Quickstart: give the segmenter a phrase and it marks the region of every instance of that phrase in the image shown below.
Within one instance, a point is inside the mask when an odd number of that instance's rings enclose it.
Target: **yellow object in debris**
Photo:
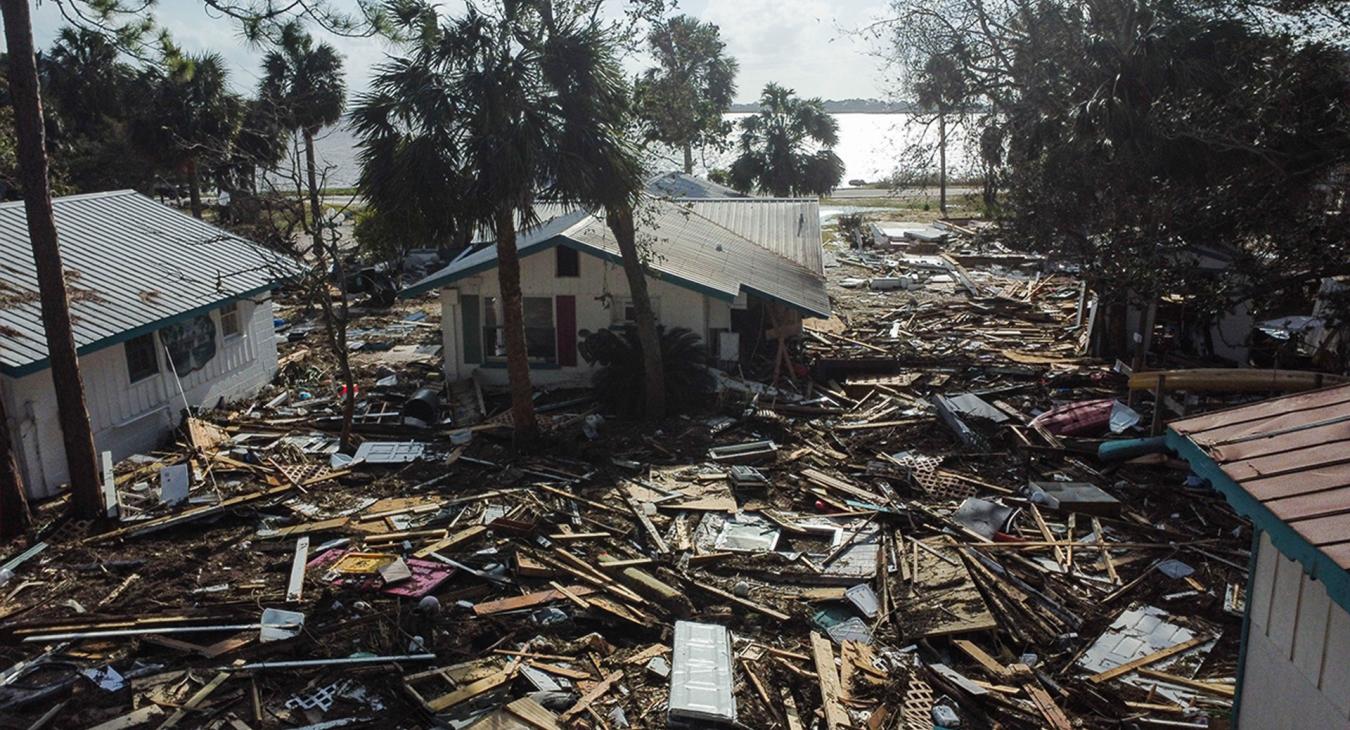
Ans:
[[[382,568],[393,563],[397,558],[395,554],[356,552],[352,552],[343,556],[333,564],[332,569],[337,572],[345,574],[375,574]]]

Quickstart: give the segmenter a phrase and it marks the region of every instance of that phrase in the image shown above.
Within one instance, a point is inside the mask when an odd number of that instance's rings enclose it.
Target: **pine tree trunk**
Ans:
[[[31,522],[31,515],[28,507],[25,488],[14,457],[13,446],[10,435],[10,424],[6,415],[3,393],[0,393],[0,540],[7,540],[23,534],[27,531]]]
[[[939,152],[940,163],[939,170],[939,183],[940,189],[939,210],[945,216],[947,212],[947,181],[946,158],[947,144],[946,121],[944,113],[940,112],[938,116],[940,137]]]
[[[199,219],[203,219],[203,207],[200,188],[200,181],[197,162],[195,158],[190,158],[187,162],[187,168],[189,184],[190,207],[192,215]]]
[[[42,108],[39,91],[28,3],[24,0],[1,0],[0,5],[10,62],[10,91],[14,110],[20,172],[27,222],[38,278],[41,311],[69,474],[73,512],[80,519],[100,519],[105,516],[99,482],[97,461],[74,341],[51,198]]]
[[[639,340],[642,348],[645,392],[645,416],[654,420],[663,418],[666,413],[666,397],[664,367],[660,345],[660,338],[647,287],[646,275],[637,249],[633,211],[631,206],[614,206],[606,209],[607,222],[617,241],[635,310]]]
[[[693,174],[693,157],[692,146],[687,143],[683,145],[683,156],[684,172],[687,174]]]
[[[305,147],[306,169],[311,225],[309,229],[312,236],[314,256],[322,268],[324,284],[320,296],[328,340],[338,362],[338,368],[345,390],[342,405],[343,418],[340,436],[340,448],[345,451],[349,449],[354,418],[356,391],[347,344],[348,307],[346,293],[345,267],[340,254],[336,249],[332,252],[331,267],[325,248],[322,206],[318,181],[313,131],[306,128],[303,133]],[[338,290],[340,296],[336,312],[327,285],[331,281]]]
[[[517,445],[529,445],[537,439],[538,431],[533,402],[533,391],[530,379],[527,347],[524,328],[523,303],[520,276],[520,264],[516,243],[515,218],[512,209],[502,208],[497,211],[495,224],[498,250],[498,273],[501,298],[503,335],[505,340],[508,373],[511,398],[511,411]]]

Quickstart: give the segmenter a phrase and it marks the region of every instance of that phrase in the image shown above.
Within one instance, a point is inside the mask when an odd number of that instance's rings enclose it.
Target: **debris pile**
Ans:
[[[1127,378],[1082,356],[1088,316],[1080,285],[1066,275],[1026,273],[1040,262],[963,250],[961,239],[931,253],[839,251],[832,274],[839,317],[807,328],[811,377],[765,385],[723,374],[716,408],[644,426],[601,418],[589,397],[553,393],[548,444],[527,454],[494,437],[498,407],[472,383],[443,385],[437,370],[435,316],[399,308],[358,320],[360,402],[354,449],[340,449],[334,376],[313,330],[298,324],[275,388],[244,408],[190,418],[179,449],[126,460],[112,468],[118,519],[107,529],[56,520],[33,546],[10,546],[0,600],[0,726],[596,728],[739,725],[758,728],[1118,727],[1124,724],[1207,727],[1232,704],[1251,529],[1172,457],[1148,444],[1147,405],[1129,401]],[[848,288],[862,267],[873,286]]]

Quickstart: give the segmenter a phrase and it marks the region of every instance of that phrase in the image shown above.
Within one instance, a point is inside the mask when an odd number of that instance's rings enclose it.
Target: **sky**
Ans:
[[[886,14],[887,0],[680,0],[677,11],[718,24],[728,52],[740,62],[737,101],[753,101],[766,83],[773,81],[790,87],[802,95],[832,99],[888,97],[883,65],[875,58],[876,44],[858,31]],[[154,12],[158,22],[169,30],[179,45],[190,52],[217,51],[230,65],[233,85],[240,93],[249,93],[256,87],[263,52],[244,43],[234,21],[208,13],[202,0],[159,0]],[[358,93],[366,87],[373,70],[393,50],[376,39],[326,38],[345,56],[350,90]],[[40,49],[48,48],[65,21],[56,0],[37,0],[33,16],[35,40]],[[628,70],[634,75],[651,63],[647,57],[638,54],[625,60]],[[621,0],[606,0],[608,13],[618,14]],[[453,12],[456,0],[442,0],[442,7]]]

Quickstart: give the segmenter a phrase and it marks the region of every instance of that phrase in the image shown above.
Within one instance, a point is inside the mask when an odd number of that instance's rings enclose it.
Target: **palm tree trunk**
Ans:
[[[687,174],[693,174],[693,154],[691,144],[685,143],[683,146],[683,156],[684,172]]]
[[[10,91],[14,110],[20,172],[27,222],[38,278],[41,311],[70,480],[72,505],[75,515],[84,519],[99,519],[105,516],[98,476],[97,461],[74,341],[51,198],[42,108],[39,91],[28,2],[22,0],[3,0],[0,4],[10,61]]]
[[[498,253],[498,273],[502,312],[502,325],[505,342],[511,401],[511,412],[517,445],[527,445],[533,442],[538,436],[523,319],[523,298],[520,280],[520,265],[516,242],[515,219],[512,209],[503,207],[496,212],[495,223]]]
[[[938,116],[940,137],[939,152],[939,183],[940,189],[939,209],[944,217],[947,213],[947,201],[946,190],[947,186],[946,173],[946,157],[947,139],[945,114],[940,110]]]
[[[340,439],[340,448],[345,451],[350,447],[355,407],[356,392],[347,344],[348,307],[346,293],[345,268],[339,250],[332,250],[331,273],[325,248],[322,208],[318,183],[313,131],[306,128],[303,132],[305,146],[306,172],[314,255],[322,268],[324,284],[319,295],[330,345],[338,362],[339,374],[343,382],[345,393],[342,406],[343,416]],[[338,312],[335,312],[327,286],[331,280],[339,292]]]
[[[201,198],[200,181],[197,162],[195,158],[189,158],[187,162],[187,169],[189,184],[190,206],[192,215],[199,219],[203,219],[203,207]]]
[[[4,395],[0,392],[0,540],[7,540],[25,533],[28,529],[31,522],[31,516],[27,502],[25,489],[15,461],[10,433],[10,425],[5,412]]]
[[[617,241],[634,306],[639,339],[642,349],[644,373],[646,416],[650,419],[662,419],[666,413],[666,397],[664,367],[660,345],[660,337],[650,299],[645,272],[637,248],[633,211],[630,205],[607,207],[606,212],[608,224]]]

